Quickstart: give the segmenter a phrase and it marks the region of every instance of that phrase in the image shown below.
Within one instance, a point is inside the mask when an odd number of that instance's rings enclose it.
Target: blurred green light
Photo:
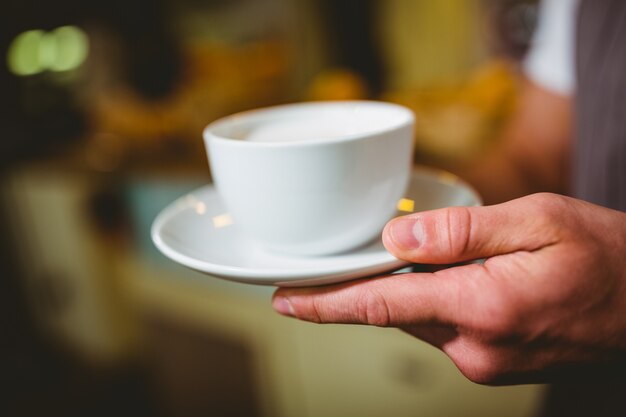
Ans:
[[[55,37],[52,33],[48,32],[44,33],[39,43],[39,62],[41,63],[42,69],[50,69],[51,65],[54,61],[57,53],[57,42]]]
[[[45,69],[45,64],[41,61],[40,52],[41,44],[45,34],[42,30],[29,30],[17,36],[10,45],[7,55],[7,64],[10,71],[17,75],[24,76],[39,73]]]
[[[80,29],[74,26],[64,26],[56,29],[48,35],[54,40],[52,48],[53,50],[52,58],[48,64],[49,69],[56,71],[68,71],[79,67],[85,60],[88,54],[89,44],[87,35]]]
[[[41,30],[30,30],[22,33],[15,38],[9,48],[7,56],[7,64],[10,71],[18,76],[26,76],[36,74],[46,70],[50,70],[59,72],[72,70],[79,67],[87,58],[89,47],[88,37],[82,30],[74,26],[64,26],[47,33]]]

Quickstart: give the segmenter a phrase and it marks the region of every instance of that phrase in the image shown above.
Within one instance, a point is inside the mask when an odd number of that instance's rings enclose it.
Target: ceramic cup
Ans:
[[[408,186],[412,159],[414,116],[410,110],[400,105],[373,101],[337,101],[291,104],[250,111],[223,118],[206,126],[204,137],[214,184],[234,222],[247,237],[269,250],[292,255],[325,255],[348,251],[378,238],[385,224],[395,213],[397,203]]]

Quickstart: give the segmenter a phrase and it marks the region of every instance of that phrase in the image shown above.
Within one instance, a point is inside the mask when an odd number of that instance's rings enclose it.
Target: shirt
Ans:
[[[564,95],[572,95],[575,89],[575,48],[576,18],[579,0],[544,0],[539,6],[539,16],[537,29],[533,38],[531,48],[524,62],[524,72],[532,81],[551,91]]]

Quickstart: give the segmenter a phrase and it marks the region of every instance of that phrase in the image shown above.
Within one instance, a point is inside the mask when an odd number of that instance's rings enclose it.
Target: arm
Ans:
[[[571,98],[554,93],[530,81],[526,81],[523,86],[515,112],[503,132],[503,136],[496,146],[489,153],[458,172],[461,177],[465,178],[476,187],[483,197],[486,203],[500,202],[539,191],[546,191],[563,193],[567,191],[570,148],[572,109]]]

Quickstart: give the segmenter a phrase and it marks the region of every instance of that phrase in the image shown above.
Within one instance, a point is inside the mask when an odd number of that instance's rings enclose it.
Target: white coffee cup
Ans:
[[[292,255],[325,255],[351,250],[379,237],[384,224],[395,214],[397,201],[402,197],[408,185],[412,159],[414,116],[410,110],[400,105],[373,101],[336,101],[290,104],[245,112],[224,118],[210,124],[203,133],[214,183],[234,222],[245,235],[266,249]]]

